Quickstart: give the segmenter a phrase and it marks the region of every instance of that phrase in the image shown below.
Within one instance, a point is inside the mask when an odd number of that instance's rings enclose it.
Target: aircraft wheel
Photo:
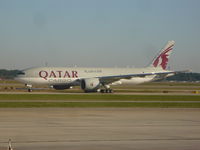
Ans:
[[[106,93],[112,93],[114,91],[111,89],[106,89]]]
[[[113,90],[111,89],[101,89],[100,92],[103,93],[113,93]]]
[[[103,89],[100,90],[101,93],[105,93],[105,90]]]

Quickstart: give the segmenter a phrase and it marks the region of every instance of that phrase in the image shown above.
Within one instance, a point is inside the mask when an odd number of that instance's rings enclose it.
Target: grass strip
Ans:
[[[88,108],[95,107],[93,108],[102,107],[113,107],[117,108],[122,107],[120,108],[127,107],[134,107],[143,108],[147,107],[154,108],[200,108],[200,103],[161,103],[151,103],[153,102],[145,103],[131,103],[115,102],[117,103],[108,102],[104,103],[104,102],[99,103],[91,102],[86,103],[82,102],[1,102],[0,104],[0,108],[36,108],[53,107],[57,107],[76,108]]]
[[[125,95],[107,94],[0,94],[0,100],[92,100],[90,101],[103,100],[124,100],[144,101],[200,101],[200,95]]]

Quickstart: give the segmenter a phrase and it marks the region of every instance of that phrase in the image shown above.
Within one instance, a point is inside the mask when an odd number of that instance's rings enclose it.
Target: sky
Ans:
[[[200,0],[0,0],[0,69],[22,69],[39,66],[55,66],[70,67],[74,66],[83,67],[143,67],[148,65],[154,57],[169,40],[174,40],[176,43],[173,53],[170,58],[170,69],[177,70],[181,70],[190,69],[194,72],[200,72],[200,8]]]

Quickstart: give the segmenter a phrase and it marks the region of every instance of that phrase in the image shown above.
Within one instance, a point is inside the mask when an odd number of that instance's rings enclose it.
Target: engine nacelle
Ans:
[[[73,88],[69,85],[53,85],[52,87],[57,90],[61,90]]]
[[[81,80],[81,88],[86,92],[95,92],[99,89],[101,84],[100,83],[99,79],[97,78],[87,78],[89,79],[85,79]]]

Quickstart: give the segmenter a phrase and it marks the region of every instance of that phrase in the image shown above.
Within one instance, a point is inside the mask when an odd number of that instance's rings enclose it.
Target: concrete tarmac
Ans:
[[[103,150],[101,149],[110,150],[158,150],[162,149],[169,150],[198,150],[200,147],[200,109],[177,109],[141,108],[6,108],[0,108],[0,149],[6,149],[8,139],[12,139],[13,143],[12,144],[15,150],[68,150],[66,149],[74,150]]]

